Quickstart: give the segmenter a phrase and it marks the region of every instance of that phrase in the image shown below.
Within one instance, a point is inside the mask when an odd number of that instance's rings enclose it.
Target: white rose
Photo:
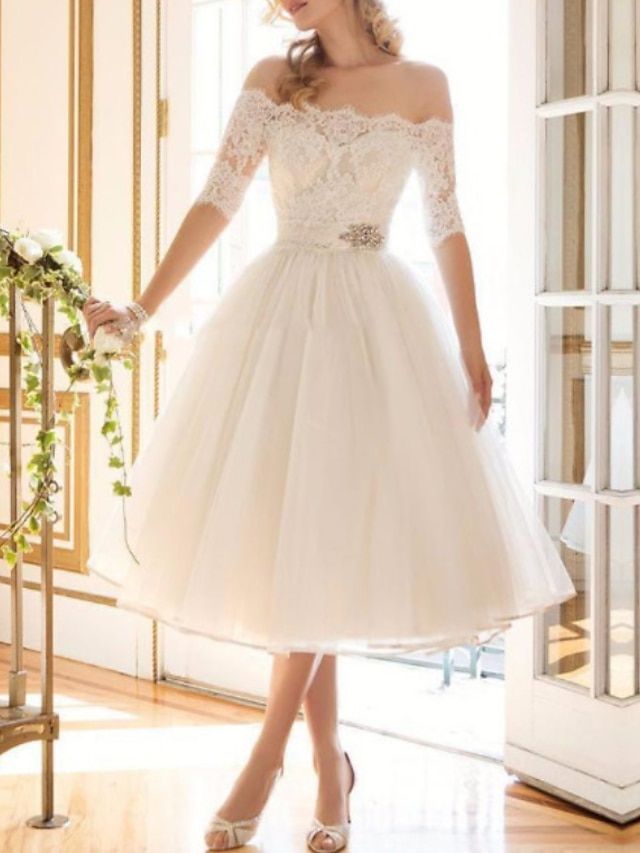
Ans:
[[[118,353],[123,349],[125,342],[123,335],[117,332],[110,331],[106,328],[106,324],[101,324],[96,330],[92,340],[92,344],[98,357]]]
[[[43,254],[42,248],[38,242],[28,237],[21,237],[15,241],[13,248],[16,253],[29,263],[33,263],[41,258]]]
[[[64,249],[54,254],[53,257],[65,267],[69,267],[76,271],[80,275],[82,275],[82,264],[81,260],[76,253],[68,249]]]
[[[63,241],[62,233],[56,229],[41,229],[30,235],[32,239],[36,241],[40,245],[44,252],[49,251],[53,247],[61,245]]]

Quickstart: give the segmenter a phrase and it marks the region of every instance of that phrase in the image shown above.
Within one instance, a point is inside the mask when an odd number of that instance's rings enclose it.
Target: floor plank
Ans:
[[[40,810],[40,744],[26,744],[0,757],[0,848],[8,853],[139,853],[193,853],[204,850],[201,835],[209,814],[224,797],[258,733],[262,711],[163,684],[156,684],[56,657],[56,708],[61,718],[61,736],[55,745],[55,811],[71,816],[67,828],[40,831],[26,826],[25,820]],[[519,782],[498,763],[405,742],[344,725],[341,737],[351,756],[358,776],[351,801],[353,824],[349,853],[510,853],[603,851],[640,848],[639,826],[625,830]],[[306,727],[301,719],[294,726],[285,761],[285,773],[273,792],[254,843],[243,848],[251,853],[305,853],[304,831],[312,814],[315,786]],[[38,657],[27,651],[26,660],[31,688],[38,687]],[[1,688],[6,695],[7,646],[0,646]]]

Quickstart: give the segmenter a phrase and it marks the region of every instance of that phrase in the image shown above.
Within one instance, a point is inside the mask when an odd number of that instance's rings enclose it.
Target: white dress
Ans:
[[[131,556],[125,544],[120,497],[91,550],[88,568],[116,586],[118,604],[184,630],[275,652],[429,651],[489,640],[516,619],[575,596],[575,587],[503,450],[494,426],[488,420],[478,432],[471,426],[467,383],[449,320],[412,267],[385,246],[392,213],[412,168],[419,171],[428,240],[435,246],[463,227],[456,198],[452,124],[435,117],[418,124],[393,113],[369,117],[350,106],[328,109],[277,104],[259,87],[241,90],[198,203],[215,205],[231,219],[258,164],[267,153],[278,238],[243,269],[199,330],[190,359],[130,470],[131,497],[125,498]]]

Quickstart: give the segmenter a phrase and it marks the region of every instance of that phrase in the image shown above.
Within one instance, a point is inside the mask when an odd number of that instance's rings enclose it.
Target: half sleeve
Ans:
[[[424,209],[428,238],[432,247],[437,247],[448,237],[455,233],[464,233],[464,226],[459,207],[456,191],[456,177],[454,147],[454,134],[452,122],[434,117],[423,124],[415,141],[416,167]]]
[[[235,103],[225,128],[220,145],[205,182],[193,204],[213,205],[220,210],[227,220],[231,219],[239,208],[252,178],[266,151],[266,130],[273,103],[260,89],[243,88]]]

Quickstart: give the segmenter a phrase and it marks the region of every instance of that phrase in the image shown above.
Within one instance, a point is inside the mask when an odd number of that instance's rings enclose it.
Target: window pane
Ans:
[[[636,383],[634,377],[638,370],[638,366],[635,362],[634,341],[634,320],[637,324],[637,310],[631,306],[611,306],[609,310],[610,416],[609,451],[609,488],[622,491],[633,489],[637,486],[639,477],[634,465],[636,450],[638,407]]]
[[[567,483],[584,483],[591,485],[593,481],[589,426],[591,385],[591,348],[590,309],[583,307],[547,307],[545,313],[546,368],[544,450],[544,478]]]
[[[608,0],[609,15],[608,26],[609,48],[609,89],[613,90],[626,89],[633,89],[635,84],[635,54],[636,50],[635,35],[636,0]]]
[[[546,121],[545,128],[546,145],[545,150],[545,252],[544,289],[549,291],[582,290],[590,286],[589,267],[590,230],[589,225],[590,218],[591,162],[590,154],[592,117],[591,113],[579,113],[571,115],[551,118]]]
[[[590,665],[592,642],[592,624],[590,607],[591,567],[590,543],[591,539],[591,514],[585,502],[553,497],[545,497],[543,507],[545,524],[576,587],[577,595],[568,601],[545,610],[543,615],[544,635],[544,673],[576,684],[586,688],[590,687]]]
[[[212,149],[218,143],[219,125],[221,113],[220,90],[218,79],[220,68],[219,46],[222,33],[221,7],[212,4],[193,7],[192,36],[191,145],[194,150]]]
[[[547,102],[587,94],[587,0],[546,0],[546,13],[547,29],[546,46]]]
[[[638,629],[635,601],[638,594],[637,583],[638,537],[638,517],[639,511],[637,507],[611,507],[607,508],[607,530],[609,573],[609,596],[610,600],[609,627],[610,654],[609,661],[609,694],[622,699],[635,695],[636,689],[635,673],[638,665],[635,650],[635,633]]]
[[[639,214],[640,204],[638,198],[640,176],[639,172],[640,148],[640,110],[631,106],[620,105],[608,109],[609,127],[609,263],[608,288],[618,290],[632,290],[640,285],[638,270],[638,242],[640,235]]]

